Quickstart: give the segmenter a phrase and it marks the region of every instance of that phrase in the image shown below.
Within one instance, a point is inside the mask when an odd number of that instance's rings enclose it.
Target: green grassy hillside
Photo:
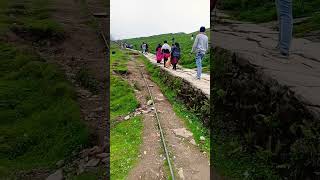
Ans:
[[[19,44],[8,44],[4,42],[0,42],[0,177],[11,179],[21,171],[26,171],[39,168],[44,169],[54,169],[56,162],[62,159],[68,160],[72,154],[89,143],[89,131],[80,117],[80,108],[78,104],[75,90],[65,77],[59,68],[42,58],[36,53],[30,51],[31,48],[25,47],[25,49],[18,48]],[[35,42],[55,38],[61,38],[63,35],[63,27],[50,17],[52,9],[50,8],[51,0],[1,0],[0,5],[0,41],[9,32],[14,33],[21,38]]]
[[[192,48],[193,42],[191,39],[191,35],[194,34],[194,38],[197,34],[197,32],[196,32],[188,34],[184,33],[167,34],[157,35],[156,35],[148,37],[144,37],[129,39],[123,40],[126,42],[133,45],[135,50],[136,49],[140,50],[140,45],[144,42],[148,43],[149,45],[149,50],[150,52],[155,54],[155,50],[157,46],[160,42],[162,45],[164,40],[167,40],[170,46],[172,43],[172,38],[174,37],[176,43],[177,41],[180,45],[182,54],[181,57],[179,64],[186,68],[196,68],[195,59],[195,54],[190,54]],[[203,71],[209,71],[210,67],[209,56],[210,58],[210,53],[207,53],[202,63],[203,63]],[[210,40],[210,31],[208,28],[206,31],[209,38]]]
[[[218,9],[224,10],[230,14],[234,19],[253,22],[257,23],[266,22],[277,20],[277,15],[276,10],[275,1],[265,0],[225,0],[220,2],[219,0]],[[304,36],[304,34],[312,31],[320,29],[320,13],[319,15],[320,7],[320,0],[297,0],[293,2],[293,14],[294,18],[307,17],[311,17],[310,19],[306,20],[302,23],[294,26],[294,35],[300,37]]]
[[[64,75],[53,65],[48,63],[34,54],[13,47],[7,44],[0,43],[0,146],[0,177],[12,176],[16,171],[25,170],[29,170],[35,168],[54,168],[57,161],[67,158],[72,152],[82,147],[88,143],[88,131],[84,124],[80,118],[80,109],[76,100],[77,96],[72,86],[65,79]]]
[[[138,106],[138,102],[134,94],[133,88],[128,84],[128,82],[121,78],[120,74],[125,73],[128,71],[127,64],[129,60],[129,55],[124,52],[125,51],[120,50],[118,46],[112,43],[111,46],[110,52],[116,52],[110,55],[110,68],[111,72],[115,72],[119,74],[115,74],[111,73],[110,82],[110,95],[111,93],[110,102],[110,121],[111,125],[110,136],[110,150],[111,154],[110,159],[110,179],[124,179],[135,164],[138,158],[139,151],[142,140],[142,135],[143,125],[141,116],[137,116],[130,119],[126,121],[118,121],[121,120],[129,113],[134,111]]]

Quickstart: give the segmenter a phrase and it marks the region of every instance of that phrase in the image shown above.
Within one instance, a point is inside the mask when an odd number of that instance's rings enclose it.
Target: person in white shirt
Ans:
[[[195,52],[196,53],[196,57],[197,73],[197,79],[199,80],[201,79],[202,67],[202,61],[208,49],[208,38],[205,34],[205,27],[201,27],[200,29],[200,33],[196,36],[191,52],[191,53]]]
[[[167,61],[170,56],[171,51],[171,47],[170,46],[165,39],[163,46],[162,44],[162,46],[161,50],[163,54],[164,62],[164,68],[165,66]]]
[[[142,52],[144,55],[146,52],[146,43],[143,42],[141,46]]]

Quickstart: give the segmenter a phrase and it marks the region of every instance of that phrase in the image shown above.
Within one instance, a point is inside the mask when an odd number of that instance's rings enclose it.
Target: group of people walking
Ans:
[[[177,42],[173,44],[172,44],[171,48],[167,41],[165,40],[163,45],[159,44],[158,45],[156,49],[156,57],[157,63],[161,63],[162,59],[164,60],[164,67],[169,67],[171,63],[172,65],[174,70],[176,70],[176,66],[181,57],[181,55],[180,44]],[[169,59],[170,57],[170,61],[168,61]]]
[[[177,42],[173,43],[171,47],[165,39],[163,46],[162,44],[158,44],[156,48],[156,60],[159,65],[163,59],[164,63],[164,67],[169,67],[171,64],[174,71],[177,69],[177,65],[181,58],[181,53],[180,44]],[[195,62],[197,67],[197,73],[196,77],[199,81],[201,79],[202,69],[202,61],[208,49],[208,38],[205,34],[205,27],[201,27],[200,29],[200,33],[197,35],[195,39],[190,53],[194,53],[196,54],[195,58]],[[141,44],[142,52],[145,52],[143,48],[143,44],[147,44],[145,43]],[[193,39],[193,34],[192,36],[192,41]]]

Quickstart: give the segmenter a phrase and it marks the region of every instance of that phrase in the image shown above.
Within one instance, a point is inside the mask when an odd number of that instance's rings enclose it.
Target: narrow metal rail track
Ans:
[[[149,94],[150,98],[151,97],[153,108],[154,106],[154,110],[156,117],[158,126],[161,138],[163,147],[165,152],[166,158],[169,168],[172,180],[175,180],[174,172],[172,167],[168,150],[165,139],[163,131],[161,125],[160,120],[155,103],[154,98],[154,97],[151,91],[148,83],[143,73],[140,68],[136,67],[139,71],[141,75],[143,78],[146,88],[147,87]]]
[[[165,137],[162,129],[159,116],[157,110],[153,95],[151,91],[148,83],[143,73],[140,68],[136,66],[140,73],[143,78],[144,82],[146,86],[152,101],[152,105],[154,109],[154,112],[156,117],[159,130],[163,147],[166,157],[167,162],[169,167],[171,178],[173,180],[175,180],[174,172],[172,166],[168,150],[166,143]],[[102,39],[107,49],[105,50],[109,51],[109,45],[108,41],[105,36],[102,30],[101,24],[98,21],[98,17],[96,17],[94,13],[88,8],[88,10],[93,18],[93,19],[97,25],[98,26],[96,30],[99,35]],[[101,17],[101,14],[99,14],[99,17]],[[102,16],[103,18],[103,15]]]

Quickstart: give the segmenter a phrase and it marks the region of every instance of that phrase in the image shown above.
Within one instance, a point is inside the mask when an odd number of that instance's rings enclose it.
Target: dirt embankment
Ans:
[[[318,177],[315,172],[319,169],[318,159],[319,149],[317,148],[320,135],[320,125],[316,107],[311,107],[303,103],[290,88],[281,84],[263,72],[263,69],[250,63],[245,57],[240,54],[235,54],[217,46],[213,51],[213,71],[211,91],[212,102],[211,106],[213,112],[211,124],[215,135],[224,138],[229,137],[235,137],[240,139],[240,145],[243,150],[250,153],[262,152],[268,152],[268,158],[275,163],[275,168],[281,176],[286,177],[301,179],[309,178],[313,179]]]
[[[176,76],[174,76],[164,69],[158,67],[154,67],[154,68],[158,68],[160,73],[159,73],[158,77],[161,79],[162,83],[166,84],[169,88],[170,86],[172,90],[177,93],[177,98],[183,102],[185,103],[186,107],[188,107],[190,111],[191,111],[195,112],[202,121],[203,124],[208,127],[209,123],[210,115],[210,106],[209,97],[202,92],[202,91],[197,88],[194,87],[191,83],[184,79]]]

